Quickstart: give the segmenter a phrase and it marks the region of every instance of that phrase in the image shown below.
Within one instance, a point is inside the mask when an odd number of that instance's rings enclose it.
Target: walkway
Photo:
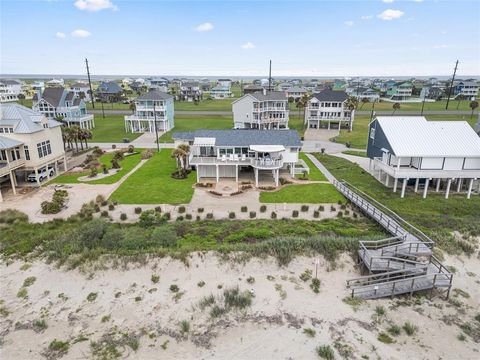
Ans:
[[[318,161],[318,160],[314,155],[307,153],[306,155],[319,170],[320,170],[330,183],[332,183],[336,180],[334,176],[330,173],[326,167]]]

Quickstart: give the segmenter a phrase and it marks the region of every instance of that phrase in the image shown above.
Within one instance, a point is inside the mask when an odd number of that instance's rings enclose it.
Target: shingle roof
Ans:
[[[14,133],[32,133],[44,130],[40,122],[45,118],[43,114],[16,103],[5,103],[0,105],[0,125],[7,125],[14,126]],[[60,123],[54,120],[49,120],[48,123],[49,127],[55,127],[61,125]]]
[[[341,91],[324,90],[318,93],[317,93],[312,96],[320,101],[342,102],[348,99],[348,96],[346,92],[342,91]]]
[[[307,92],[307,89],[303,87],[293,86],[295,87],[292,87],[286,90],[286,92]]]
[[[101,92],[107,94],[115,94],[123,92],[123,90],[116,82],[112,81],[108,82],[104,82],[97,88],[97,92]]]
[[[267,91],[265,95],[262,91],[259,92],[255,92],[245,96],[252,96],[256,98],[256,99],[260,101],[275,100],[287,100],[287,98],[284,91]]]
[[[54,107],[58,107],[62,98],[63,94],[65,90],[63,87],[48,87],[47,89],[46,87],[42,95],[42,98]]]
[[[9,85],[17,85],[21,84],[20,82],[16,80],[12,80],[4,79],[5,80],[0,80],[1,85],[2,84]]]
[[[0,137],[0,149],[7,149],[16,147],[24,143],[21,142],[10,138],[9,138],[1,136]]]
[[[72,100],[74,96],[74,93],[73,92],[69,92],[69,94],[68,92],[65,98],[66,101]]]
[[[138,97],[137,100],[167,100],[173,98],[173,96],[164,92],[158,91],[156,90],[152,90]]]
[[[425,117],[421,116],[379,116],[376,119],[381,127],[395,155],[401,157],[480,157],[480,138],[466,121],[427,121]]]
[[[239,146],[262,145],[282,145],[288,147],[301,147],[302,145],[296,130],[254,130],[232,129],[230,130],[198,130],[191,132],[177,132],[173,133],[173,139],[189,140],[193,141],[195,137],[214,138],[216,139],[215,144],[217,146]]]

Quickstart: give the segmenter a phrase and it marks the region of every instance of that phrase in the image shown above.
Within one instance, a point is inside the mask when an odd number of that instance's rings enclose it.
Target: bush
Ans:
[[[148,159],[150,159],[153,155],[154,153],[152,149],[148,149],[143,152],[142,153],[141,158],[145,160]]]
[[[5,224],[11,224],[21,222],[27,222],[28,220],[28,215],[25,214],[17,210],[9,209],[5,210],[0,211],[0,223]]]
[[[276,219],[277,217],[277,216],[276,212],[272,211],[271,216],[270,215],[271,219]]]
[[[260,212],[262,213],[266,212],[267,208],[267,206],[266,205],[262,205],[260,208]]]
[[[299,214],[298,210],[293,210],[292,212],[292,216],[293,218],[297,218],[299,215]]]
[[[62,208],[62,207],[59,203],[55,202],[43,201],[41,204],[41,213],[44,214],[56,214],[60,212]]]
[[[152,273],[151,278],[152,283],[156,284],[157,283],[158,283],[160,279],[159,275],[155,274],[153,274]]]
[[[235,212],[229,212],[229,215],[228,215],[230,219],[234,219],[236,216]]]
[[[382,342],[386,344],[390,344],[394,342],[394,340],[386,333],[383,332],[379,334],[377,338],[380,342]]]
[[[198,208],[197,211],[199,213],[203,213],[204,212],[204,208]]]
[[[150,239],[153,243],[166,248],[174,247],[177,242],[177,235],[175,229],[171,227],[157,227],[151,232]]]
[[[137,214],[141,214],[142,212],[142,208],[140,207],[135,207],[134,211],[136,215]]]
[[[330,209],[332,212],[336,211],[336,210],[335,206],[331,205]]]
[[[323,205],[320,205],[318,209],[318,211],[323,212],[325,209]]]
[[[157,212],[153,209],[150,209],[143,212],[142,212],[139,218],[139,225],[146,228],[146,227],[150,227],[156,225],[158,225],[165,222],[166,220],[162,214]]]
[[[177,221],[183,221],[184,219],[185,218],[181,215],[177,217],[176,220]]]
[[[96,166],[92,165],[90,168],[90,172],[89,177],[92,178],[96,177],[98,173],[98,170]]]
[[[206,219],[211,220],[214,218],[213,213],[207,213],[206,215]]]
[[[119,151],[115,151],[113,157],[114,160],[120,161],[124,159],[124,155],[123,151],[117,150]]]
[[[180,206],[178,209],[178,213],[183,214],[181,213],[185,213],[186,209],[185,206]]]
[[[87,301],[91,302],[95,301],[97,297],[97,293],[92,292],[88,294],[86,300],[87,298]]]
[[[169,288],[171,292],[175,293],[179,292],[180,289],[179,288],[176,284],[171,284]]]
[[[112,149],[116,149],[116,145],[114,144],[112,144]]]
[[[344,212],[340,211],[337,213],[337,217],[343,217],[343,213]]]
[[[196,217],[196,221],[200,221],[201,219],[200,215],[197,215]]]
[[[301,211],[303,212],[307,212],[309,210],[309,206],[307,205],[302,205],[301,207]]]
[[[103,174],[106,174],[104,175],[108,174],[108,169],[106,165],[104,164],[102,164],[102,170]]]
[[[318,210],[315,210],[313,213],[313,217],[315,218],[319,218],[320,214]]]
[[[96,203],[99,204],[104,203],[106,200],[104,196],[102,195],[97,195],[97,196],[95,200]]]
[[[109,210],[111,211],[115,209],[115,206],[113,204],[109,204],[108,207]]]
[[[101,217],[108,217],[109,215],[107,210],[105,210],[101,212]]]
[[[388,332],[392,335],[396,336],[400,335],[401,331],[401,330],[400,326],[393,324],[395,325],[391,325],[388,329]]]
[[[241,208],[241,212],[247,212],[248,210],[247,206],[242,206]]]
[[[185,216],[186,220],[192,220],[192,214],[186,214]]]
[[[319,293],[320,289],[320,285],[321,283],[319,279],[317,278],[313,278],[311,282],[310,287],[314,293]]]
[[[328,345],[322,345],[324,346],[319,346],[317,349],[317,354],[323,359],[328,360],[332,360],[335,358],[333,349]]]
[[[417,331],[417,327],[409,322],[408,321],[404,323],[403,327],[402,327],[404,331],[405,331],[407,335],[411,336]]]
[[[135,149],[133,145],[129,145],[128,148],[127,152],[131,154],[133,153]]]
[[[172,178],[175,179],[185,179],[187,178],[189,173],[190,173],[190,170],[188,170],[181,168],[183,169],[178,169],[174,171],[171,175]]]
[[[161,213],[162,211],[161,207],[160,206],[156,206],[155,209],[156,212]]]
[[[255,218],[256,216],[256,212],[254,211],[250,211],[249,216],[251,218]]]
[[[57,358],[61,357],[68,352],[69,348],[69,342],[65,341],[60,341],[55,339],[49,343],[48,349],[49,351],[55,354],[54,356],[53,354],[48,358]]]
[[[119,163],[118,160],[114,159],[111,160],[111,165],[113,169],[119,169],[121,168]]]
[[[199,281],[197,284],[198,287],[202,287],[205,286],[205,281],[201,280],[203,281]]]
[[[127,218],[127,214],[125,213],[121,213],[120,216],[120,220],[125,221]]]

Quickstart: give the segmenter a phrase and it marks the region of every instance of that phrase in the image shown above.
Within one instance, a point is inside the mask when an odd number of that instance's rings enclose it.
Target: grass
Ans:
[[[319,346],[316,350],[319,357],[326,360],[333,360],[335,357],[334,352],[331,346],[329,345],[321,345],[323,346]]]
[[[341,130],[339,135],[335,139],[336,142],[344,144],[347,142],[351,143],[352,148],[364,149],[367,145],[368,130],[368,126],[370,121],[370,115],[359,115],[355,117],[353,129],[350,133],[348,130]],[[443,115],[426,115],[427,120],[448,121],[460,121],[458,120],[467,121],[473,127],[478,118],[479,117],[475,116],[471,119],[469,115],[451,115],[447,114]]]
[[[315,154],[320,162],[338,179],[347,181],[366,193],[432,237],[442,249],[453,255],[463,251],[469,253],[473,251],[472,245],[464,239],[457,239],[452,236],[452,231],[458,231],[462,234],[476,236],[480,235],[480,223],[477,218],[480,213],[480,197],[474,196],[467,201],[465,194],[451,194],[448,200],[442,195],[430,191],[426,199],[423,199],[421,193],[416,194],[408,189],[404,199],[400,198],[399,194],[386,187],[357,165],[352,163],[347,160],[327,155]]]
[[[119,163],[122,168],[116,173],[112,175],[97,180],[93,180],[86,182],[82,182],[78,180],[79,177],[86,176],[90,174],[89,170],[79,173],[66,173],[59,176],[52,180],[49,184],[56,183],[63,184],[82,183],[93,184],[91,185],[100,184],[112,184],[116,182],[129,172],[140,162],[141,158],[140,149],[137,154],[126,156]],[[108,153],[103,155],[99,158],[99,162],[106,165],[110,170],[111,164],[110,162],[114,156],[113,153]],[[101,170],[98,172],[101,173]]]
[[[426,102],[424,106],[424,111],[444,111],[446,104],[446,99],[441,101],[433,102]],[[452,111],[457,110],[457,104],[458,106],[458,110],[471,110],[469,106],[471,100],[463,100],[459,102],[454,100],[450,100],[449,108],[448,111]],[[395,115],[396,114],[402,111],[413,111],[417,110],[420,111],[422,107],[422,102],[415,103],[411,103],[401,103],[400,109],[396,111]],[[379,102],[374,105],[375,111],[393,111],[393,103],[387,102]],[[362,104],[360,104],[356,111],[368,111],[372,110],[372,103],[366,103],[362,108]],[[474,112],[478,114],[478,109]]]
[[[326,177],[323,174],[312,162],[307,156],[305,153],[301,152],[299,154],[299,159],[301,159],[305,161],[310,170],[310,172],[307,176],[308,180],[321,181],[327,181]],[[296,175],[296,177],[301,177],[304,175]]]
[[[233,118],[230,116],[206,115],[195,115],[189,116],[183,115],[181,116],[175,116],[175,127],[171,131],[167,132],[159,138],[161,143],[173,143],[172,135],[174,132],[185,131],[191,131],[199,129],[233,129]]]
[[[343,154],[356,156],[363,157],[367,157],[367,153],[363,151],[347,150],[342,152]]]
[[[260,192],[260,202],[265,203],[330,203],[345,202],[345,198],[338,192],[333,185],[320,183],[322,184],[310,184],[290,185],[274,192]]]
[[[395,341],[386,333],[383,332],[379,334],[377,338],[380,342],[387,344],[391,344]]]
[[[125,132],[124,115],[113,115],[107,114],[104,119],[101,115],[95,115],[95,127],[92,131],[93,138],[89,141],[93,142],[118,143],[123,142],[123,138],[128,138],[130,142],[139,137],[141,133],[130,133]]]
[[[176,168],[176,162],[171,156],[171,150],[165,149],[159,153],[155,153],[153,157],[122,183],[118,189],[111,195],[111,199],[123,204],[174,204],[189,203],[192,197],[194,191],[192,187],[196,180],[195,172],[190,173],[187,179],[179,180],[171,178],[171,174]]]

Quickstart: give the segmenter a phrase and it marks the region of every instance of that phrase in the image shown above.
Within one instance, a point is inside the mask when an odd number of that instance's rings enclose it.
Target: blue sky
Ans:
[[[0,25],[1,35],[0,73],[59,74],[82,74],[84,70],[83,58],[88,57],[94,74],[203,75],[207,76],[224,75],[252,76],[265,74],[271,57],[274,76],[342,76],[447,75],[451,73],[456,59],[460,60],[459,75],[480,75],[480,1],[393,0],[348,1],[152,1],[102,0],[0,0]]]

